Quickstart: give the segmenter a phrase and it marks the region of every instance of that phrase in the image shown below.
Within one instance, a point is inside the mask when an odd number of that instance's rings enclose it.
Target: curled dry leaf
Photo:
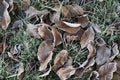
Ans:
[[[4,0],[9,4],[8,11],[9,12],[11,12],[13,9],[13,0]]]
[[[64,21],[58,21],[57,23],[56,21],[56,26],[60,29],[68,33],[69,33],[73,34],[78,32],[80,29],[80,24],[73,23],[69,23]],[[66,23],[67,23],[67,24],[66,25]]]
[[[37,56],[39,61],[40,61],[40,64],[39,71],[45,70],[47,67],[48,62],[49,63],[52,58],[53,52],[52,53],[53,47],[52,43],[51,45],[51,40],[46,40],[42,42],[39,47],[38,50]]]
[[[62,43],[62,37],[61,33],[58,32],[56,28],[52,28],[52,32],[54,39],[54,43],[52,44],[56,46]]]
[[[75,73],[75,70],[72,65],[72,58],[68,56],[68,52],[65,50],[63,50],[59,52],[56,56],[54,60],[53,71],[54,69],[55,73],[56,71],[61,80],[65,80],[69,78],[69,77]]]
[[[35,37],[36,38],[40,38],[40,34],[39,36],[38,31],[39,24],[37,25],[38,24],[35,25],[31,24],[27,24],[27,29],[26,30],[28,34]]]
[[[9,14],[8,10],[7,10],[9,6],[9,4],[4,0],[0,0],[0,25],[2,28],[2,29],[6,30],[11,20]]]
[[[97,51],[96,60],[97,65],[102,65],[108,61],[109,61],[109,57],[111,56],[111,47],[107,45],[102,45],[104,46],[100,46]]]
[[[118,45],[115,43],[113,43],[112,50],[112,56],[109,58],[111,62],[119,53]]]
[[[24,64],[22,63],[21,62],[18,70],[17,78],[18,80],[22,80],[23,79],[24,69]]]
[[[53,36],[52,32],[48,29],[49,25],[45,24],[43,24],[38,28],[38,32],[39,34],[42,38],[47,40],[48,39],[54,40],[52,39],[54,39]]]
[[[37,16],[42,17],[40,16],[45,15],[49,13],[48,10],[44,10],[40,11],[36,10],[34,7],[30,6],[25,12],[27,17],[30,19],[38,17],[37,18],[39,17]]]
[[[92,27],[89,27],[83,34],[81,38],[81,39],[80,43],[81,45],[82,50],[83,48],[87,47],[87,46],[89,42],[94,40],[95,33]]]
[[[87,46],[87,50],[88,48],[89,53],[87,57],[88,59],[93,57],[95,54],[96,52],[95,45],[96,44],[92,41],[91,40]]]
[[[106,43],[103,38],[99,38],[95,40],[96,44],[99,46],[104,46]]]
[[[114,60],[117,64],[117,68],[116,72],[120,75],[120,58],[116,57],[115,58]]]
[[[30,0],[22,0],[21,9],[24,10],[28,9],[28,8],[30,4]]]
[[[113,77],[113,72],[115,72],[117,68],[116,67],[116,63],[115,62],[111,62],[111,63],[104,64],[104,65],[100,67],[98,71],[99,75],[99,80],[111,80]]]
[[[90,75],[91,76],[87,79],[90,80],[99,80],[98,76],[99,78],[99,73],[97,71],[93,71]]]
[[[86,73],[87,73],[87,69],[88,71],[89,73],[89,70],[88,69],[94,65],[95,63],[95,62],[94,58],[90,58],[88,59],[84,62],[82,63],[84,64],[80,65],[80,67],[76,69],[75,76],[76,74],[76,77],[82,78],[82,76]]]
[[[74,20],[73,18],[74,22],[80,23],[82,28],[87,28],[89,26],[89,22],[88,15],[86,14],[83,15],[75,17],[75,18]]]
[[[57,72],[57,73],[61,80],[65,80],[69,78],[72,74],[73,76],[75,72],[75,68],[74,70],[73,66],[66,66],[68,67],[63,68],[65,67],[59,69]]]
[[[62,6],[61,11],[64,16],[64,17],[69,18],[80,15],[84,14],[84,10],[79,6],[75,4],[71,5],[68,5]]]

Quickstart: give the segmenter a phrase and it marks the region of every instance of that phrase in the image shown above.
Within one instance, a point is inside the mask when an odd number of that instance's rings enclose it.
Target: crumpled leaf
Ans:
[[[42,42],[39,47],[38,50],[37,56],[40,63],[39,70],[40,71],[42,71],[46,69],[47,67],[48,62],[49,63],[52,58],[53,52],[52,53],[53,47],[52,43],[51,45],[51,40],[46,40]]]
[[[4,52],[2,53],[4,53],[7,47],[7,44],[4,42],[0,42],[0,53]]]
[[[106,43],[103,38],[99,38],[95,40],[96,44],[99,46],[104,46]]]
[[[81,27],[80,30],[76,33],[74,34],[64,33],[64,40],[66,40],[66,43],[69,44],[74,41],[76,41],[80,40],[82,35],[83,35],[84,31]]]
[[[62,43],[62,37],[61,33],[58,32],[56,28],[52,28],[52,32],[54,39],[54,43],[52,44],[56,46]]]
[[[49,75],[50,72],[52,68],[51,69],[51,64],[49,70],[45,73],[41,75],[38,76],[40,77],[44,77],[48,75]]]
[[[88,48],[89,53],[87,57],[88,59],[93,57],[95,54],[96,52],[95,45],[96,44],[92,41],[91,40],[87,46],[87,50]]]
[[[57,23],[56,21],[56,26],[60,29],[64,31],[72,34],[77,33],[80,29],[80,24],[70,23],[63,21],[58,21]],[[67,24],[66,25],[66,23],[67,23]]]
[[[85,46],[86,48],[89,42],[94,40],[95,33],[92,27],[89,27],[83,34],[81,38],[80,45],[81,43],[81,49],[85,48]]]
[[[24,64],[22,63],[21,62],[18,70],[17,78],[18,80],[22,80],[23,79],[23,75],[25,70],[24,69]]]
[[[13,9],[13,5],[14,7],[13,2],[13,0],[4,0],[9,4],[8,11],[9,12],[11,12]]]
[[[36,38],[40,38],[40,34],[39,36],[38,31],[39,24],[34,25],[32,24],[27,24],[27,29],[26,30],[28,34],[35,37]]]
[[[72,59],[69,55],[68,57],[68,52],[65,50],[63,50],[59,52],[56,56],[54,60],[53,70],[56,72],[57,72],[57,74],[60,78],[61,80],[65,80],[69,78],[69,77],[75,73],[75,70],[72,65]]]
[[[100,27],[96,24],[92,23],[91,22],[91,27],[93,27],[93,29],[94,29],[96,33],[101,33]]]
[[[24,10],[28,9],[29,6],[31,1],[29,0],[22,0],[21,9]]]
[[[65,80],[69,78],[72,74],[73,76],[75,72],[75,68],[74,70],[73,66],[66,66],[68,67],[63,68],[65,67],[59,69],[57,72],[57,73],[61,80]]]
[[[116,72],[120,75],[120,58],[116,57],[115,58],[114,60],[117,64],[117,68]]]
[[[90,80],[99,80],[98,76],[99,78],[99,73],[97,71],[93,71],[90,75],[91,76],[87,79]]]
[[[109,59],[111,62],[119,53],[118,45],[115,43],[113,43],[112,50],[112,55]]]
[[[38,32],[41,37],[46,40],[49,39],[53,40],[54,39],[53,36],[52,32],[48,29],[49,25],[45,24],[43,24],[38,28]]]
[[[75,4],[71,5],[68,5],[62,6],[61,11],[64,16],[64,17],[69,18],[80,15],[84,14],[84,10],[79,6]]]
[[[4,0],[0,0],[0,6],[1,4],[0,13],[0,25],[4,31],[5,30],[6,30],[11,20],[9,14],[8,10],[7,10],[9,6],[9,4]]]
[[[95,63],[95,59],[94,58],[91,58],[87,59],[84,63],[83,61],[82,65],[79,65],[81,66],[77,68],[75,73],[76,77],[82,78],[82,77],[85,73],[89,72],[89,68],[92,67]],[[88,70],[88,71],[87,72],[87,70]]]
[[[31,5],[25,12],[27,17],[29,17],[27,18],[31,20],[33,18],[38,18],[38,16],[41,17],[43,15],[45,15],[49,13],[49,11],[45,9],[46,10],[39,11],[33,7]]]
[[[81,25],[81,27],[85,29],[86,28],[89,26],[89,19],[87,14],[83,14],[85,15],[81,15],[74,18],[76,19],[74,19],[73,18],[74,22],[82,24]]]
[[[99,79],[100,78],[99,80],[110,80],[113,78],[113,72],[115,72],[117,68],[116,67],[116,63],[115,62],[111,62],[111,63],[104,64],[104,65],[100,67],[98,71],[99,75]]]
[[[100,46],[97,51],[96,60],[97,65],[102,65],[109,61],[109,57],[111,56],[111,47],[107,45],[102,45],[104,46]]]

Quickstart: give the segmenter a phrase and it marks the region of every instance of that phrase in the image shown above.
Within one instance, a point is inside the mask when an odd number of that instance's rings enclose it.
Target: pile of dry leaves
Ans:
[[[118,46],[114,41],[112,45],[108,45],[104,40],[102,37],[98,38],[96,38],[96,34],[101,34],[101,31],[97,25],[90,22],[88,16],[88,14],[79,6],[75,4],[69,5],[65,5],[64,3],[58,4],[57,0],[55,0],[55,4],[54,7],[48,7],[40,11],[31,6],[30,5],[30,0],[23,0],[22,4],[21,5],[21,9],[25,12],[27,19],[31,22],[28,24],[26,23],[27,28],[26,29],[29,35],[33,36],[36,38],[40,39],[44,39],[38,48],[37,56],[40,63],[39,66],[39,71],[46,71],[47,66],[49,69],[48,71],[41,75],[40,76],[40,77],[44,77],[48,75],[52,69],[58,75],[61,80],[65,80],[69,78],[73,75],[76,80],[85,76],[89,74],[90,74],[88,80],[110,80],[113,78],[113,74],[116,73],[118,74],[116,75],[120,75],[120,60],[117,56],[118,52],[119,54]],[[72,41],[79,42],[81,47],[80,49],[86,49],[89,51],[87,57],[87,59],[81,64],[77,67],[73,67],[73,61],[71,56],[69,56],[68,52],[62,47],[63,48],[60,52],[55,55],[54,54],[54,50],[57,46],[63,44],[61,45],[68,46]],[[16,3],[11,0],[0,0],[0,25],[3,30],[6,30],[11,21],[9,13],[15,9],[16,9]],[[24,71],[24,67],[23,63],[19,63],[22,65],[19,67],[18,78],[20,80],[22,80],[23,75]],[[21,25],[22,21],[20,20],[15,22],[13,28],[19,28],[19,25]],[[13,52],[8,52],[9,57],[17,61],[18,60],[14,58],[14,56]],[[4,51],[3,50],[3,45],[4,44],[0,43],[0,52]],[[55,57],[55,59],[53,58],[53,54]],[[52,63],[54,64],[52,66],[51,62]]]

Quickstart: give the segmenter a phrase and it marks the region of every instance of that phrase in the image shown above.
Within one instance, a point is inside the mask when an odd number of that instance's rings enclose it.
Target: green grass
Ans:
[[[21,26],[19,30],[11,37],[9,39],[7,42],[9,45],[7,50],[8,52],[11,48],[12,47],[17,44],[20,44],[22,48],[21,53],[18,58],[20,62],[23,62],[26,70],[24,76],[23,80],[59,80],[59,78],[52,70],[49,76],[43,78],[39,78],[39,75],[42,73],[38,71],[38,65],[39,63],[37,59],[37,49],[39,45],[42,41],[41,39],[36,39],[33,37],[29,36],[25,29],[27,27],[24,25],[25,26]],[[120,5],[117,0],[105,0],[102,2],[97,1],[95,0],[95,2],[86,5],[80,4],[80,6],[82,6],[84,10],[92,12],[93,13],[89,15],[90,21],[100,26],[101,30],[102,30],[102,34],[97,35],[97,37],[102,37],[106,40],[108,44],[110,44],[119,37],[120,32],[115,33],[111,35],[106,36],[105,32],[106,28],[111,27],[110,24],[114,21],[119,18],[119,17],[115,11],[117,5]],[[17,74],[17,70],[18,66],[17,66],[19,63],[14,61],[9,58],[7,58],[3,60],[0,60],[0,77],[1,79],[5,78],[5,80],[15,80],[17,79],[15,75]],[[69,53],[70,56],[72,56],[74,63],[77,64],[81,63],[86,60],[87,55],[87,51],[85,50],[81,50],[79,49],[80,45],[78,42],[78,44],[74,44],[73,42],[72,46],[71,46],[65,48]],[[31,4],[32,7],[33,5],[36,9],[41,10],[45,8],[45,6],[51,7],[54,3],[53,4],[51,0],[46,1],[48,2],[46,3],[43,2],[39,3],[36,1],[38,0],[33,0]],[[15,12],[9,13],[11,14],[12,22],[13,23],[17,18],[17,20],[21,18],[20,17],[27,21],[25,17],[24,19],[22,15],[21,17],[21,10],[17,10],[19,11],[19,13],[17,11]],[[6,31],[4,31],[0,29],[0,39],[2,34],[3,35],[8,34],[13,30],[11,29],[12,23]],[[31,62],[35,63],[33,64],[35,65],[33,70],[29,71],[27,71],[29,67],[29,63]],[[54,52],[58,52],[62,49],[59,47],[57,47]],[[10,66],[14,67],[16,65],[16,67],[9,71],[10,68],[7,67]],[[21,1],[22,0],[18,0],[18,5],[20,5]],[[7,54],[7,52],[6,51],[4,54],[0,54],[3,55]],[[67,80],[73,80],[73,78],[69,79]],[[71,2],[75,3],[74,1]],[[85,80],[87,79],[82,79]],[[15,14],[17,13],[19,14]]]

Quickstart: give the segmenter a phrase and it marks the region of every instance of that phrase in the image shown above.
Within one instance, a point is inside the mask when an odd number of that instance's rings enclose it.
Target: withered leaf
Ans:
[[[24,69],[24,64],[22,63],[21,62],[18,70],[17,78],[18,80],[22,80],[23,79]]]
[[[102,46],[106,44],[106,43],[103,38],[99,38],[95,40],[95,41],[98,46]]]
[[[118,45],[115,43],[113,43],[112,50],[112,55],[109,59],[111,62],[119,53]]]
[[[69,77],[75,73],[75,70],[72,65],[72,59],[69,55],[68,57],[68,52],[65,50],[63,50],[59,52],[56,56],[54,60],[53,71],[54,69],[55,73],[56,71],[61,80],[65,80],[69,78]]]
[[[72,34],[77,33],[80,29],[80,24],[69,23],[64,21],[58,21],[57,23],[56,21],[56,26],[60,29],[64,31]],[[67,24],[66,25],[66,23],[67,23]]]
[[[100,67],[98,71],[99,75],[99,79],[100,78],[99,80],[110,80],[113,78],[113,72],[115,72],[117,68],[116,67],[116,63],[115,62],[111,62],[111,63],[104,64],[104,65]]]
[[[49,11],[47,10],[38,11],[38,10],[31,6],[25,11],[27,17],[30,19],[38,17],[37,18],[39,17],[37,16],[42,17],[40,16],[45,15],[49,13]]]
[[[111,56],[111,47],[107,45],[102,45],[104,46],[100,46],[97,51],[96,60],[97,65],[101,65],[107,62],[108,61],[110,56]]]
[[[13,0],[4,0],[9,4],[8,11],[9,12],[11,12],[13,9]]]
[[[28,9],[28,8],[30,4],[30,0],[22,0],[22,2],[21,6],[22,10],[24,10]]]
[[[38,28],[38,32],[40,36],[44,39],[49,39],[53,40],[54,39],[53,36],[52,32],[48,29],[49,25],[45,24],[43,24]]]
[[[90,75],[89,79],[87,80],[99,80],[99,79],[98,76],[99,78],[99,73],[97,71],[93,71]]]
[[[79,16],[75,17],[74,23],[75,22],[80,23],[82,28],[87,28],[88,25],[89,27],[89,19],[87,14],[86,14]]]
[[[2,53],[4,53],[7,47],[7,44],[4,42],[0,42],[0,53],[4,52]]]
[[[0,0],[0,8],[1,6],[0,11],[0,25],[2,28],[2,29],[6,30],[11,20],[9,14],[8,10],[7,10],[9,6],[9,4],[4,0]]]
[[[72,74],[73,76],[75,72],[75,68],[72,67],[74,66],[66,66],[68,67],[63,68],[65,67],[59,69],[57,72],[57,73],[61,80],[65,80],[68,79]]]
[[[40,64],[39,71],[45,70],[47,67],[48,62],[49,63],[52,58],[53,52],[52,53],[53,47],[53,46],[51,42],[51,40],[46,40],[42,42],[39,47],[38,50],[37,56],[39,61],[40,61]]]
[[[54,44],[52,44],[56,46],[62,43],[62,37],[61,33],[58,32],[56,28],[52,28],[52,32],[54,39]]]
[[[117,68],[116,72],[120,75],[120,58],[116,57],[115,58],[114,60],[117,64]]]
[[[93,57],[95,54],[96,52],[95,45],[96,44],[92,41],[91,40],[87,46],[87,50],[88,48],[89,53],[87,57],[88,59]]]
[[[81,43],[81,47],[82,49],[86,47],[87,47],[87,46],[89,42],[94,40],[95,34],[95,33],[92,27],[89,27],[83,34],[81,38],[80,45]]]
[[[40,38],[40,34],[39,36],[38,31],[39,24],[33,25],[35,24],[27,24],[27,29],[26,30],[28,34],[35,37],[36,38]]]
[[[64,16],[64,17],[68,18],[80,15],[84,14],[84,10],[78,5],[74,4],[72,5],[68,5],[62,6],[61,11]]]

